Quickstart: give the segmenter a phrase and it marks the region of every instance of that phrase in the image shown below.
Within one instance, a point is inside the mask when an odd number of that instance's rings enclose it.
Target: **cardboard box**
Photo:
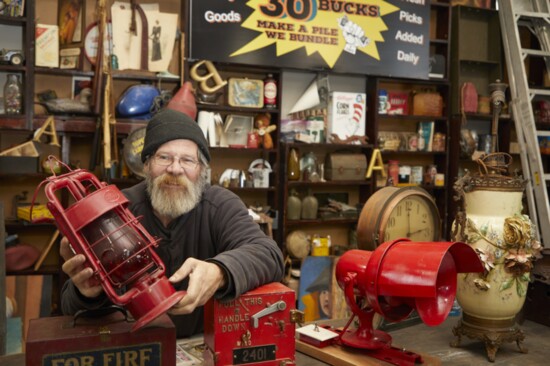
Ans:
[[[408,103],[409,95],[407,92],[395,91],[388,91],[388,98],[387,115],[408,115]]]
[[[26,365],[126,365],[135,364],[152,366],[175,365],[176,350],[176,334],[174,325],[167,315],[163,315],[153,321],[147,326],[135,332],[130,331],[134,323],[126,320],[123,314],[118,312],[99,317],[81,318],[76,319],[71,316],[51,317],[34,319],[30,321],[28,334],[26,342]]]
[[[366,118],[366,93],[333,92],[330,96],[330,100],[328,112],[327,137],[336,134],[338,138],[344,140],[352,136],[365,136]]]

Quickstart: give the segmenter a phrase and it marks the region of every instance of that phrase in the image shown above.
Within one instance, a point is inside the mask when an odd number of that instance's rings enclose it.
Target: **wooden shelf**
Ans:
[[[259,188],[255,187],[227,187],[227,189],[237,193],[242,192],[274,192],[276,191],[276,187]]]
[[[60,270],[59,266],[55,265],[44,265],[39,268],[39,269],[35,271],[32,267],[27,269],[16,271],[6,271],[6,276],[23,276],[46,275],[59,275]]]
[[[354,218],[338,218],[307,220],[286,220],[285,223],[286,226],[312,226],[322,224],[353,224],[357,223],[358,217]]]
[[[5,15],[0,15],[0,24],[11,25],[25,25],[27,21],[27,17],[13,17]]]
[[[447,121],[447,118],[444,116],[437,117],[433,116],[424,116],[408,114],[409,115],[398,115],[378,114],[378,117],[381,121],[386,120],[398,120],[415,122],[428,120],[438,122],[438,121],[445,122]]]
[[[231,113],[249,113],[247,114],[253,113],[257,114],[258,113],[274,113],[272,114],[280,113],[280,110],[277,108],[255,108],[239,107],[235,107],[227,105],[213,104],[203,104],[197,103],[198,110],[202,110],[223,112],[228,114]]]
[[[362,180],[358,181],[354,180],[330,181],[321,182],[299,181],[287,181],[287,185],[290,187],[303,186],[319,187],[326,186],[343,186],[358,185],[356,186],[370,185],[373,181],[369,179],[367,180]]]

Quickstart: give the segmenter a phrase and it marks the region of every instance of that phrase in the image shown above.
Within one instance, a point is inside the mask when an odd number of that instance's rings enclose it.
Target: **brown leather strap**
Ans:
[[[135,16],[138,5],[136,0],[132,0],[130,1],[131,5],[131,20],[130,27],[129,29],[131,34],[136,35],[137,35],[137,31],[136,16]]]
[[[143,70],[148,70],[148,24],[147,19],[145,13],[143,9],[140,5],[136,3],[136,7],[135,8],[138,12],[142,21],[142,25],[141,48],[141,63],[140,68]]]

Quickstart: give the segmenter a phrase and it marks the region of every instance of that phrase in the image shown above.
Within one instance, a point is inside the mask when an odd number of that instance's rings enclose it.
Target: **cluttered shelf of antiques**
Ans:
[[[28,243],[35,243],[37,235],[54,233],[57,239],[56,228],[54,222],[32,223],[21,219],[16,216],[12,217],[5,218],[5,227],[6,233],[11,234],[6,237],[6,248],[13,248],[17,245],[18,251],[6,253],[7,266],[6,269],[6,275],[55,275],[59,274],[60,270],[58,263],[53,263],[51,259],[47,259],[49,254],[49,249],[38,250],[34,245]],[[17,257],[23,255],[17,261]]]

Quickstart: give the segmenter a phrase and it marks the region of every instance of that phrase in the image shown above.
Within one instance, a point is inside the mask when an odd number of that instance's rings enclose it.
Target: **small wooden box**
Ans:
[[[43,366],[64,365],[127,365],[134,364],[154,366],[176,365],[176,336],[175,327],[167,315],[163,315],[152,322],[146,327],[134,332],[131,331],[133,323],[126,320],[122,313],[114,313],[102,317],[84,318],[78,318],[75,325],[73,316],[49,317],[30,320],[28,335],[26,342],[26,365],[39,365]]]
[[[330,181],[365,180],[365,176],[367,167],[367,159],[364,154],[354,153],[333,153],[327,155],[325,163],[325,179]]]

